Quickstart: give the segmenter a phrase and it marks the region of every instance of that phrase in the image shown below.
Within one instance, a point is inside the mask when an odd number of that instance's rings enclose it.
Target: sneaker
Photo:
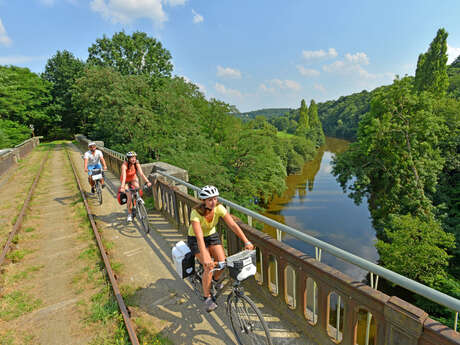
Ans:
[[[95,193],[95,188],[93,187],[91,187],[91,193]]]
[[[223,289],[224,287],[224,285],[223,280],[216,281],[213,277],[212,280],[212,281],[216,290],[218,291]]]
[[[205,306],[205,310],[208,312],[210,312],[216,309],[218,306],[212,298],[211,296],[210,296],[206,298],[204,302]]]
[[[127,222],[132,222],[132,215],[130,214],[128,214],[127,218]]]

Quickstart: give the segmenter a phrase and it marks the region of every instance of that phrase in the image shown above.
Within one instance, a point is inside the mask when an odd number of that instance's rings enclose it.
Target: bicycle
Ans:
[[[146,234],[148,234],[150,230],[149,220],[148,219],[148,215],[145,207],[145,203],[141,196],[138,188],[133,188],[130,183],[129,188],[129,192],[131,193],[132,215],[133,218],[137,218]],[[145,184],[144,189],[148,188]]]
[[[272,345],[272,341],[268,327],[260,311],[253,301],[245,294],[241,282],[248,278],[256,273],[255,261],[256,255],[256,250],[245,250],[231,256],[227,257],[225,263],[218,267],[213,269],[212,271],[222,270],[228,268],[230,277],[222,288],[217,288],[225,278],[221,279],[218,283],[212,280],[211,287],[211,294],[215,302],[231,283],[232,289],[226,300],[226,312],[229,317],[232,329],[239,345],[257,344]],[[195,261],[195,267],[194,271],[188,278],[196,294],[203,300],[202,291],[202,280],[203,266]]]
[[[97,196],[98,200],[100,205],[102,205],[103,200],[102,197],[102,189],[100,180],[103,178],[103,173],[102,169],[98,168],[100,169],[94,169],[90,170],[91,172],[91,177],[94,182],[94,186],[93,187]]]

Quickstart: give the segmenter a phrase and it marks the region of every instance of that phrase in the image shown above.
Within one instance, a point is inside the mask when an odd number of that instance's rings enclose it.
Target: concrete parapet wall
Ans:
[[[460,345],[460,334],[428,318],[428,314],[419,308],[394,296],[392,297],[374,289],[362,282],[355,281],[345,274],[263,233],[234,217],[237,223],[257,249],[257,270],[256,281],[252,280],[245,282],[245,287],[254,294],[258,295],[264,303],[279,311],[281,317],[296,325],[300,331],[319,344],[326,345],[342,344],[347,345],[365,345],[366,317],[368,321],[368,345]],[[185,235],[189,225],[190,212],[199,201],[193,197],[173,186],[157,176],[154,176],[153,192],[156,208],[161,211],[170,222],[176,225]],[[226,239],[228,255],[235,253],[243,248],[242,243],[222,222],[219,226],[219,231]]]
[[[29,153],[33,150],[33,148],[39,145],[39,141],[41,137],[33,137],[14,147],[15,148],[5,149],[0,153],[0,176],[4,174],[8,169],[15,165]]]

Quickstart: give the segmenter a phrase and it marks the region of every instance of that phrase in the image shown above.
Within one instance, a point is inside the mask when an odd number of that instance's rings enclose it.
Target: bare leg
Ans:
[[[221,262],[225,261],[225,253],[222,245],[213,245],[207,248],[209,249],[211,255],[214,259],[217,262]],[[223,272],[224,271],[221,270],[214,272],[214,279],[218,281],[220,277]]]
[[[128,214],[132,214],[132,205],[131,201],[132,199],[132,195],[130,191],[129,190],[129,186],[130,185],[126,184],[125,189],[127,197],[127,202]]]
[[[204,270],[204,271],[202,275],[202,280],[203,296],[206,298],[210,296],[210,290],[212,274],[211,271],[212,268],[206,268],[203,264]],[[201,253],[197,253],[195,256],[199,261],[202,265],[203,263],[202,257]]]

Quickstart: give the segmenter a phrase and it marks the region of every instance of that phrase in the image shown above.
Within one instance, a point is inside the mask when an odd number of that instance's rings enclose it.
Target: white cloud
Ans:
[[[100,13],[105,18],[110,20],[115,23],[127,24],[137,19],[144,18],[151,19],[154,23],[159,25],[168,20],[168,18],[163,8],[163,4],[173,6],[183,5],[187,0],[92,0],[90,4],[92,10]]]
[[[192,8],[192,12],[194,16],[193,17],[193,23],[195,23],[195,24],[203,22],[204,20],[203,16],[199,14],[194,10]]]
[[[224,78],[241,79],[241,73],[239,70],[230,68],[231,67],[223,67],[219,65],[218,67],[217,65],[217,76]]]
[[[183,78],[186,82],[191,83],[197,86],[200,92],[203,92],[201,93],[206,94],[206,88],[202,84],[195,82],[191,81],[187,76],[179,76]]]
[[[324,86],[320,84],[314,84],[314,89],[315,89],[323,93],[327,91],[326,90]]]
[[[344,60],[338,60],[330,64],[322,66],[322,68],[325,72],[332,73],[336,73],[341,75],[348,76],[358,77],[362,81],[368,81],[373,85],[378,82],[381,83],[385,83],[390,81],[394,79],[395,75],[392,73],[371,73],[364,68],[363,65],[369,65],[369,60],[368,55],[362,52],[359,52],[354,54],[346,53]]]
[[[287,80],[273,79],[268,82],[269,86],[263,83],[258,88],[265,92],[268,92],[273,93],[277,90],[290,90],[297,91],[301,89],[301,85],[298,83],[292,80]]]
[[[264,92],[268,92],[273,93],[275,92],[275,88],[271,87],[267,87],[263,82],[262,84],[260,84],[259,88]]]
[[[330,48],[327,52],[323,50],[311,51],[303,50],[302,53],[303,58],[308,60],[312,59],[327,58],[334,58],[338,55],[337,52],[335,48]]]
[[[307,77],[312,77],[320,75],[320,72],[314,69],[308,69],[301,65],[298,65],[296,66],[300,74]]]
[[[204,85],[200,83],[193,83],[197,86],[198,86],[200,92],[203,92],[201,93],[206,94],[207,91]]]
[[[0,44],[7,46],[11,44],[11,42],[12,42],[7,33],[5,28],[4,27],[2,22],[0,18]]]
[[[345,58],[348,62],[358,64],[362,64],[367,65],[369,64],[369,60],[366,54],[362,52],[359,52],[353,55],[349,53],[347,53],[345,54]]]
[[[164,3],[173,7],[174,6],[183,5],[189,0],[164,0]]]
[[[17,55],[19,56],[0,56],[0,65],[19,65],[33,61],[46,60],[46,58],[34,56],[21,56]]]
[[[346,75],[354,74],[362,78],[369,79],[374,79],[382,77],[388,74],[371,74],[361,66],[369,64],[369,59],[367,55],[363,52],[359,52],[354,54],[346,53],[344,60],[338,60],[328,65],[322,66],[323,70],[329,73],[337,73],[341,74]]]
[[[456,60],[456,58],[460,56],[460,48],[457,48],[447,45],[447,49],[448,59],[447,64],[450,64]]]
[[[243,96],[241,92],[235,89],[231,89],[226,87],[222,84],[218,83],[216,83],[215,86],[216,91],[221,94],[224,95],[228,96],[241,98]]]

